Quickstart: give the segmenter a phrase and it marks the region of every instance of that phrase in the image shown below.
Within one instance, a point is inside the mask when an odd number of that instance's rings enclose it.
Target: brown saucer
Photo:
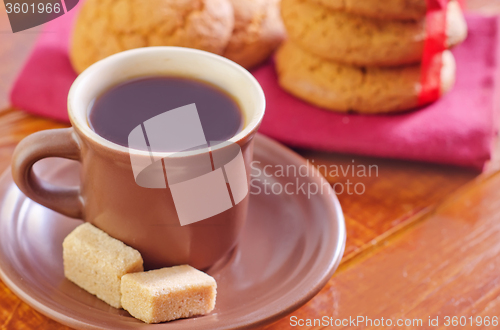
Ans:
[[[0,180],[0,276],[7,286],[28,304],[42,313],[70,327],[81,329],[218,329],[248,328],[273,322],[298,308],[314,296],[329,280],[339,263],[343,253],[346,235],[343,215],[337,199],[332,193],[315,194],[309,199],[303,194],[260,194],[251,196],[248,220],[240,242],[232,254],[208,271],[217,280],[218,286],[216,309],[210,315],[153,325],[145,324],[131,317],[126,311],[113,308],[79,288],[64,278],[62,260],[62,241],[67,234],[82,222],[64,217],[29,200],[17,189],[8,170]],[[280,144],[262,136],[257,136],[255,146],[254,167],[262,169],[267,165],[306,165],[305,160]],[[35,170],[43,177],[59,184],[77,184],[78,163],[57,159],[48,159],[39,163]],[[321,183],[321,178],[317,175],[306,177],[267,177],[262,174],[254,185],[263,188],[263,181],[296,184]]]

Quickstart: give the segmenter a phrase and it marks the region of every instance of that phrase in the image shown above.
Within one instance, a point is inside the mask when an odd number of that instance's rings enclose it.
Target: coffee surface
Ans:
[[[240,131],[243,125],[243,115],[237,103],[231,96],[221,89],[208,83],[193,79],[178,77],[159,76],[157,77],[147,77],[130,80],[112,87],[96,98],[89,112],[89,122],[92,129],[103,138],[120,145],[128,147],[128,136],[133,129],[147,120],[157,115],[192,103],[196,105],[205,136],[207,141],[227,141]],[[170,150],[151,150],[155,151],[172,151]]]

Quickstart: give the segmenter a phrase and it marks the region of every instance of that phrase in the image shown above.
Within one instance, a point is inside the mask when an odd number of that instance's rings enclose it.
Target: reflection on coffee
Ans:
[[[117,85],[107,90],[94,101],[89,113],[89,122],[91,127],[97,134],[110,141],[123,146],[128,146],[128,138],[131,131],[146,120],[170,110],[195,103],[203,130],[207,141],[226,141],[235,135],[242,129],[243,123],[242,113],[236,101],[228,94],[220,88],[205,82],[193,79],[180,77],[157,76],[155,77],[146,77],[130,80]],[[174,151],[172,150],[155,150],[151,151]]]

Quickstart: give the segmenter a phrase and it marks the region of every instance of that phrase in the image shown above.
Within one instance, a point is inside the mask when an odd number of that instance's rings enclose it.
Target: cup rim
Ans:
[[[125,152],[133,155],[150,157],[151,156],[162,158],[167,157],[174,157],[194,155],[206,152],[208,148],[202,148],[190,151],[180,152],[168,152],[148,151],[129,148],[110,141],[104,138],[92,130],[87,120],[83,121],[81,116],[77,116],[74,112],[76,107],[75,104],[78,100],[78,93],[81,85],[89,79],[95,79],[96,74],[104,67],[115,61],[133,57],[152,52],[164,52],[186,54],[194,54],[201,57],[207,57],[211,60],[221,63],[240,73],[243,76],[248,79],[254,90],[258,96],[256,114],[245,124],[243,129],[225,143],[221,143],[211,147],[210,150],[215,150],[223,147],[230,143],[236,143],[248,137],[257,130],[264,116],[266,104],[265,95],[260,85],[254,76],[244,68],[238,64],[224,57],[205,51],[191,48],[170,46],[157,46],[155,47],[146,47],[123,51],[105,58],[93,64],[78,76],[71,86],[68,95],[68,101],[67,105],[69,118],[72,125],[87,138],[100,145],[119,152]],[[83,108],[88,112],[88,105]]]

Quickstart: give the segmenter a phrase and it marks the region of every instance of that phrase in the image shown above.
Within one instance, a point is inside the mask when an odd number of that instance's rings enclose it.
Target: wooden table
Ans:
[[[344,193],[339,195],[345,216],[348,236],[346,250],[341,266],[323,290],[305,306],[265,329],[288,329],[300,319],[314,319],[326,316],[341,320],[362,316],[372,319],[372,325],[365,328],[376,328],[376,319],[422,319],[424,329],[429,329],[428,320],[439,317],[439,328],[444,328],[445,316],[487,317],[500,316],[500,174],[495,174],[499,161],[493,160],[484,174],[469,170],[446,166],[299,150],[297,151],[316,165],[347,165],[352,164],[377,165],[379,176],[365,177],[327,177],[331,184],[351,182],[365,185],[365,193],[361,195]],[[10,31],[3,3],[0,7],[0,109],[0,156],[0,170],[8,169],[13,148],[23,137],[38,130],[61,127],[66,125],[30,115],[8,107],[7,92],[36,37],[37,29],[13,35]],[[42,315],[21,301],[0,280],[0,329],[69,329]],[[470,0],[468,9],[485,13],[500,13],[500,0]],[[324,327],[316,325],[299,328],[318,329]],[[350,325],[344,328],[364,328]]]

